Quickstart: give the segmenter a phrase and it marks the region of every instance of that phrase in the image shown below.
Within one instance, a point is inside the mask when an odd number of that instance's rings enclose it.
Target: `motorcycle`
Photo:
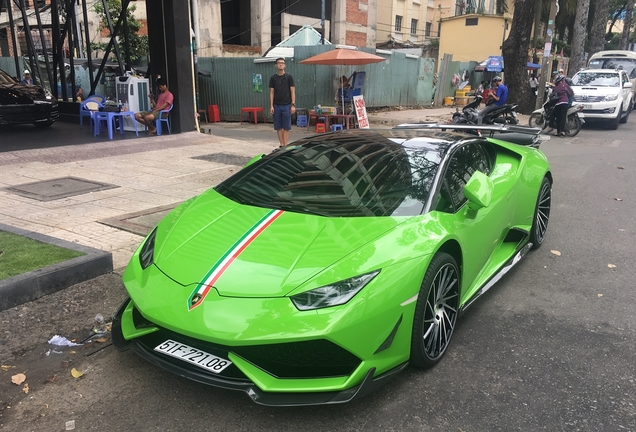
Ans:
[[[542,107],[534,111],[529,118],[529,126],[543,129],[548,126],[556,101],[551,101],[550,96],[553,90],[551,87],[546,87],[546,94]],[[565,128],[564,133],[569,137],[574,137],[579,133],[584,123],[583,105],[579,104],[574,104],[567,109]]]
[[[518,121],[516,112],[517,104],[505,104],[492,111],[487,113],[482,120],[482,124],[502,124],[517,125]],[[452,118],[452,123],[459,124],[478,124],[479,107],[483,99],[482,95],[477,95],[474,101],[464,106],[461,113],[457,109]]]

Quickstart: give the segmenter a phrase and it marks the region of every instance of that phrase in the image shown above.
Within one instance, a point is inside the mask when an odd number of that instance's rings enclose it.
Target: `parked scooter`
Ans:
[[[518,121],[516,112],[517,104],[505,104],[498,108],[487,113],[482,120],[482,124],[502,124],[517,125]],[[456,124],[478,124],[479,107],[483,99],[482,95],[477,95],[474,101],[464,106],[460,114],[458,108],[454,114],[453,112],[452,122]]]
[[[529,120],[529,126],[543,129],[548,126],[556,101],[551,101],[550,96],[553,91],[552,84],[547,84],[543,106],[532,113]],[[574,104],[567,110],[564,134],[569,137],[575,137],[580,131],[584,122],[583,105],[579,104]]]

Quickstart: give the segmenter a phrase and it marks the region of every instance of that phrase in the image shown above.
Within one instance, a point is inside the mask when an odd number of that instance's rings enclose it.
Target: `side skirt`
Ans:
[[[510,260],[482,286],[480,290],[476,292],[470,300],[461,307],[459,312],[461,314],[473,304],[478,298],[484,294],[493,286],[521,260],[531,248],[533,244],[529,242],[522,247],[518,251]]]

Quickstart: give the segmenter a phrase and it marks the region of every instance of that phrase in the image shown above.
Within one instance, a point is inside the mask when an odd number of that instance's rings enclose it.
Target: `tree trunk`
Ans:
[[[518,103],[520,112],[530,114],[534,109],[534,104],[535,100],[529,89],[527,69],[527,56],[532,28],[532,20],[526,18],[534,15],[536,0],[516,0],[515,5],[511,28],[508,38],[504,42],[502,47],[505,69],[505,83],[510,90],[508,99],[508,103]]]
[[[586,30],[588,19],[588,13],[590,0],[579,0],[574,22],[573,41],[571,51],[571,56],[568,68],[568,74],[570,77],[581,68],[585,66],[584,61],[584,49]]]
[[[633,8],[634,4],[632,0],[628,0],[626,7],[625,17],[623,27],[623,29],[619,45],[619,50],[628,50],[629,39],[632,21]]]
[[[596,4],[594,12],[593,21],[589,37],[590,44],[589,53],[591,56],[597,52],[604,50],[605,44],[605,37],[607,32],[607,28],[610,0],[596,0]],[[581,8],[577,8],[577,10]]]

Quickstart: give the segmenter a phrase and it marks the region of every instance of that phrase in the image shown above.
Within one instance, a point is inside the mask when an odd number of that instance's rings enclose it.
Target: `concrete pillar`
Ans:
[[[223,52],[222,27],[221,14],[221,0],[198,0],[199,26],[200,39],[198,42],[198,57],[215,57],[222,56]]]
[[[147,10],[149,37],[150,65],[153,92],[156,92],[155,78],[158,74],[167,80],[168,88],[173,94],[175,99],[173,108],[170,114],[172,132],[177,133],[195,130],[194,113],[194,99],[193,62],[191,50],[191,33],[189,0],[160,0]]]
[[[347,2],[340,0],[332,0],[331,26],[332,32],[330,41],[334,44],[346,44],[346,32],[347,28],[346,15],[346,8]]]
[[[367,20],[367,47],[372,48],[376,48],[377,38],[377,18],[378,0],[368,0],[368,7],[367,11],[368,15]],[[410,28],[410,22],[409,25]]]
[[[251,46],[260,46],[263,53],[271,46],[271,38],[272,34],[271,29],[271,0],[251,0],[250,5],[250,19],[252,32],[251,33]]]

